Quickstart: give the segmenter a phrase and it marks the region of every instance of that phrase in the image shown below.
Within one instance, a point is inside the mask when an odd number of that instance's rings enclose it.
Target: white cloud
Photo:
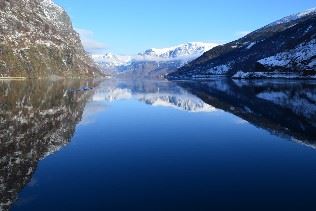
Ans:
[[[246,36],[248,34],[252,32],[250,31],[245,30],[243,31],[239,31],[235,33],[235,36],[242,37]]]
[[[90,53],[98,51],[103,51],[106,49],[106,45],[105,44],[94,39],[93,36],[94,35],[93,31],[85,29],[75,28],[75,30],[79,33],[80,37],[81,40],[84,47],[86,51],[90,52]]]

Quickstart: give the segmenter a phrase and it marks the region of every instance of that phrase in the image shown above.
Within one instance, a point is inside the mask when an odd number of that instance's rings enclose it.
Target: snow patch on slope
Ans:
[[[307,43],[302,44],[298,46],[294,49],[287,52],[283,52],[276,55],[259,60],[258,63],[259,63],[265,66],[272,67],[289,67],[291,63],[292,64],[297,64],[302,63],[311,59],[316,56],[316,39],[314,39]],[[308,66],[311,68],[315,68],[315,64],[314,59]]]
[[[249,72],[239,71],[234,75],[231,77],[234,79],[265,79],[263,78],[270,79],[316,79],[316,76],[314,75],[309,75],[305,76],[297,73],[291,72],[292,73],[286,72]]]
[[[228,65],[220,65],[209,69],[208,72],[208,73],[216,75],[223,75],[228,74],[226,73],[230,70],[230,66]]]
[[[56,4],[51,0],[43,0],[41,3],[42,10],[44,14],[44,19],[48,19],[47,20],[55,25],[60,25],[62,28],[63,23],[61,22],[60,18],[64,12],[65,12],[63,8]]]
[[[253,42],[251,43],[245,48],[249,50],[250,49],[255,45],[256,45],[256,42]]]

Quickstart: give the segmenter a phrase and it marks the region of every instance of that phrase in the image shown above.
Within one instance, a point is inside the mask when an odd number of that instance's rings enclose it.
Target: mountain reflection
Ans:
[[[208,81],[190,82],[177,82],[177,84],[200,98],[205,102],[214,107],[231,113],[238,116],[254,125],[267,130],[274,134],[292,139],[294,141],[298,141],[316,147],[316,81],[297,81],[275,80],[240,80],[220,79],[216,78]]]
[[[75,127],[81,120],[85,108],[87,114],[103,109],[104,104],[98,102],[111,102],[119,100],[136,100],[150,105],[167,107],[189,112],[213,112],[220,109],[238,116],[256,126],[269,131],[274,134],[302,142],[311,146],[316,146],[316,82],[303,81],[261,80],[248,81],[224,79],[217,78],[213,80],[203,81],[181,81],[177,82],[159,81],[136,81],[106,80],[99,84],[91,81],[46,81],[42,80],[34,81],[0,81],[0,166],[0,210],[7,210],[16,198],[21,189],[30,181],[39,160],[68,144],[75,131]],[[86,107],[86,103],[90,100],[96,103]],[[92,92],[91,87],[96,87]],[[101,106],[102,108],[90,106]]]
[[[18,193],[30,179],[36,168],[38,161],[48,155],[56,151],[68,143],[74,132],[76,124],[80,121],[85,105],[91,93],[81,87],[90,87],[94,86],[94,82],[66,81],[52,81],[39,80],[35,81],[0,81],[0,163],[1,167],[0,172],[0,210],[7,210],[16,198]]]
[[[106,81],[102,84],[97,89],[93,98],[96,101],[100,100],[103,101],[112,101],[134,99],[145,103],[154,106],[158,106],[169,107],[189,112],[210,112],[215,111],[215,108],[204,102],[199,98],[191,94],[182,88],[178,86],[174,83],[166,81],[153,81],[149,80],[137,81],[121,81]]]

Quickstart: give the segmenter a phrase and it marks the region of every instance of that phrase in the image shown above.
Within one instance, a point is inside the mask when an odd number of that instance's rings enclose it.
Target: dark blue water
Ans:
[[[61,88],[60,96],[72,95],[55,106],[67,107],[79,120],[72,121],[61,114],[57,117],[52,130],[74,131],[66,139],[66,144],[59,143],[60,135],[51,142],[52,133],[46,144],[39,148],[45,152],[37,165],[33,164],[34,172],[19,192],[17,201],[11,206],[12,210],[43,210],[47,211],[52,210],[174,210],[314,210],[316,191],[316,141],[315,130],[316,87],[315,83],[300,82],[290,83],[282,81],[253,83],[225,81],[198,82],[138,82],[107,81],[94,85],[94,90],[73,92],[65,92],[70,85]],[[48,153],[44,150],[45,146],[49,148]],[[47,89],[57,85],[51,84]],[[23,132],[30,130],[26,128]]]

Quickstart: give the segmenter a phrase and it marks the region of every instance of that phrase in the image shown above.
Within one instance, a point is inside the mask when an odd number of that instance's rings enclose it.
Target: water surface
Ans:
[[[313,209],[316,192],[316,144],[316,83],[305,81],[237,81],[222,79],[195,82],[137,81],[105,81],[101,82],[85,81],[50,82],[46,81],[6,81],[0,83],[1,123],[0,122],[1,142],[0,200],[2,209],[23,210],[238,210],[309,210]]]

